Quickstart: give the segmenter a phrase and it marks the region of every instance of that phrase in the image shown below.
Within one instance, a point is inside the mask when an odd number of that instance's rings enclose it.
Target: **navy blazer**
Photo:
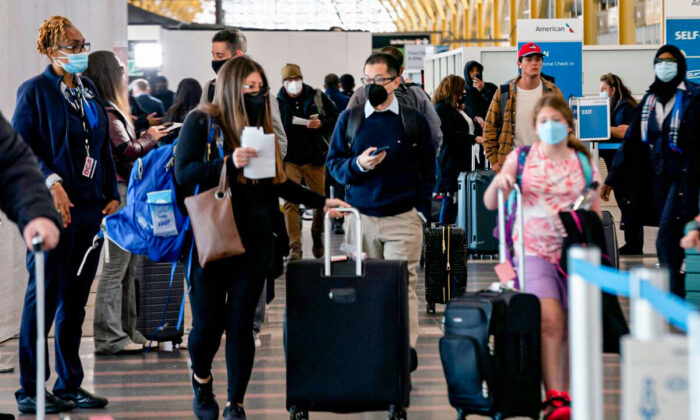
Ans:
[[[75,181],[76,166],[83,163],[73,161],[68,134],[69,116],[68,104],[60,89],[61,76],[54,73],[50,64],[43,73],[24,82],[18,89],[16,106],[12,121],[12,125],[30,147],[37,157],[39,165],[45,179],[55,173],[63,179],[63,184],[70,198],[72,187]],[[120,199],[114,162],[111,153],[108,127],[104,126],[105,138],[100,146],[98,167],[102,171],[93,176],[101,176],[102,191],[100,192],[105,202]],[[95,96],[94,100],[103,116],[100,120],[107,124],[108,120],[104,106],[99,97]],[[82,84],[97,96],[97,91],[93,83],[86,77],[81,77]]]

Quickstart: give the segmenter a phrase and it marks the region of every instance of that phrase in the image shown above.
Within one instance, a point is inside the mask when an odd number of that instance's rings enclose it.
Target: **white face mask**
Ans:
[[[288,93],[292,95],[296,95],[300,93],[302,89],[304,83],[300,80],[296,81],[286,81],[284,82],[284,86]]]
[[[603,99],[608,99],[609,97],[609,95],[607,91],[601,91],[599,94],[600,98]]]

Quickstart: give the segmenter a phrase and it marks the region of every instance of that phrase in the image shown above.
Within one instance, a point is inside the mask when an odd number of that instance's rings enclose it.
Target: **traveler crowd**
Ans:
[[[442,196],[439,224],[455,224],[459,173],[490,168],[494,177],[483,198],[486,208],[496,209],[498,189],[508,193],[518,183],[523,195],[524,230],[513,229],[513,239],[525,238],[526,292],[539,297],[541,312],[542,376],[546,393],[543,414],[547,418],[570,418],[566,281],[559,266],[565,237],[557,213],[571,209],[579,194],[600,184],[590,208],[601,214],[601,203],[614,191],[621,210],[626,242],[620,254],[642,254],[643,226],[659,225],[656,242],[658,261],[672,269],[671,291],[683,297],[683,248],[700,247],[696,229],[684,236],[684,226],[698,214],[700,86],[686,79],[686,58],[679,48],[663,45],[654,58],[654,80],[639,105],[619,76],[609,73],[600,77],[600,97],[611,98],[611,142],[620,147],[601,153],[609,172],[603,183],[587,148],[575,136],[573,115],[560,89],[541,72],[545,55],[536,43],[524,44],[517,53],[518,76],[499,86],[484,80],[484,66],[475,60],[464,65],[463,76],[447,75],[430,96],[418,85],[404,81],[403,52],[388,46],[365,59],[360,87],[356,89],[353,75],[330,73],[324,78],[323,91],[304,79],[302,68],[291,62],[280,68],[282,86],[276,94],[271,91],[265,69],[249,55],[245,33],[235,29],[224,29],[211,38],[212,69],[216,76],[202,86],[190,77],[179,81],[176,93],[168,89],[168,80],[160,75],[151,81],[140,77],[129,84],[125,64],[111,51],[91,51],[82,33],[65,17],[51,16],[39,28],[36,49],[49,60],[44,71],[19,86],[12,127],[0,116],[0,177],[3,210],[19,225],[29,251],[25,260],[29,275],[19,336],[20,389],[15,394],[19,412],[36,412],[36,259],[31,246],[32,236],[43,237],[47,252],[45,281],[47,328],[54,324],[57,379],[51,392],[46,391],[47,413],[69,411],[75,408],[104,408],[109,401],[82,388],[84,374],[79,352],[87,300],[98,266],[101,245],[83,258],[105,218],[127,205],[127,188],[135,160],[177,138],[172,165],[179,209],[186,211],[183,201],[219,185],[220,179],[228,182],[231,205],[244,253],[203,263],[198,254],[206,253],[192,245],[189,289],[192,325],[188,340],[194,413],[198,419],[218,419],[220,410],[213,392],[212,364],[225,331],[227,402],[222,416],[227,419],[246,419],[244,403],[266,305],[274,291],[274,279],[283,273],[283,261],[302,260],[302,225],[299,205],[315,210],[311,225],[312,257],[319,258],[332,251],[324,248],[323,214],[342,220],[338,207],[356,207],[364,230],[356,232],[354,215],[344,221],[334,220],[334,234],[343,234],[346,247],[360,242],[369,259],[402,260],[408,262],[408,333],[411,371],[418,367],[419,299],[416,291],[424,232],[430,221],[433,195]],[[132,255],[108,238],[95,306],[95,352],[99,354],[140,353],[148,341],[138,330]],[[266,179],[248,179],[249,167],[260,151],[243,145],[248,130],[271,136],[273,174]],[[584,167],[592,168],[589,180]]]

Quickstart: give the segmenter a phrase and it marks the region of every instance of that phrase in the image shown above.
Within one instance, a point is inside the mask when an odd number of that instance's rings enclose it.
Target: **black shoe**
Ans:
[[[55,394],[59,399],[74,402],[78,408],[91,409],[105,408],[108,404],[108,399],[94,395],[82,388],[77,388],[76,390],[70,391],[62,391]]]
[[[75,409],[76,405],[74,402],[61,399],[46,391],[45,404],[45,413],[52,414],[70,411]],[[36,413],[36,403],[37,405],[36,397],[31,397],[27,396],[17,400],[17,407],[19,412],[24,413]]]
[[[246,419],[246,415],[244,409],[236,404],[231,405],[226,407],[223,413],[224,420],[242,420]]]
[[[626,244],[619,248],[619,255],[624,256],[638,255],[642,255],[644,251],[640,248],[633,248],[628,246],[628,244]]]
[[[410,371],[413,372],[417,370],[418,364],[418,357],[415,348],[411,348],[410,351]]]
[[[339,235],[344,235],[345,231],[344,231],[342,219],[334,219],[333,222],[333,233]]]
[[[195,380],[193,374],[192,381],[194,397],[193,402],[193,410],[195,415],[198,420],[214,420],[218,419],[219,407],[217,402],[213,393],[213,375],[207,384],[201,384]]]

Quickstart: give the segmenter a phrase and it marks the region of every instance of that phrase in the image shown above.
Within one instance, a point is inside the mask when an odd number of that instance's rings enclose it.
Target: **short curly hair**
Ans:
[[[49,49],[59,44],[59,41],[65,37],[65,30],[73,26],[72,22],[64,16],[52,16],[44,21],[39,28],[38,35],[36,42],[36,47],[40,54],[47,55]]]

